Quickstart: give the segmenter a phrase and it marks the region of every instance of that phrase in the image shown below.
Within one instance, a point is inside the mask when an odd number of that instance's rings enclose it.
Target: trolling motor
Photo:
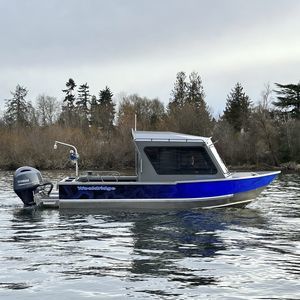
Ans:
[[[36,169],[28,166],[24,166],[19,168],[15,171],[13,179],[13,183],[14,191],[23,202],[25,207],[33,206],[35,205],[34,198],[34,194],[41,192],[49,196],[53,188],[53,184],[50,182],[44,182],[41,173]]]

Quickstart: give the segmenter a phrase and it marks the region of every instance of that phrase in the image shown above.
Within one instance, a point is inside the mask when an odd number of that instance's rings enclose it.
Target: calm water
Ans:
[[[243,209],[227,209],[195,212],[189,211],[165,214],[96,213],[90,214],[84,213],[68,214],[53,210],[46,210],[29,213],[22,210],[22,205],[12,190],[11,185],[12,173],[0,173],[0,219],[0,299],[173,299],[300,299],[300,175],[283,175],[264,192],[256,202]],[[48,177],[56,178],[57,174],[48,173]]]

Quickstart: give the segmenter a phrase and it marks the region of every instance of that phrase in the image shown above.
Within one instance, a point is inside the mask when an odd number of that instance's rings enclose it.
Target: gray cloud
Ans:
[[[168,101],[176,73],[181,70],[189,72],[196,70],[202,75],[209,104],[217,109],[223,105],[227,94],[234,83],[243,80],[253,94],[267,81],[299,81],[299,42],[296,37],[299,31],[300,2],[295,0],[283,1],[238,1],[203,1],[191,0],[179,1],[171,0],[157,1],[133,0],[129,1],[67,0],[42,1],[38,0],[0,0],[0,100],[9,97],[9,92],[18,82],[25,85],[31,90],[31,97],[36,97],[39,93],[46,92],[59,96],[66,80],[71,76],[79,83],[88,81],[95,93],[107,83],[116,92],[138,92],[143,95],[152,97],[158,96],[162,101]],[[282,74],[275,78],[274,73],[268,72],[266,68]],[[264,76],[253,76],[256,72]],[[213,82],[217,78],[219,82]]]

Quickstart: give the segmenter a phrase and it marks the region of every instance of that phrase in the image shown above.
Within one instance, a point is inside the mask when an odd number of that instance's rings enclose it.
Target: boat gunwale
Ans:
[[[251,176],[239,177],[232,178],[230,175],[224,178],[204,179],[187,180],[173,181],[160,181],[162,182],[154,181],[104,181],[84,182],[76,181],[76,177],[73,181],[63,181],[66,179],[57,182],[58,187],[60,185],[100,185],[98,184],[105,185],[160,185],[174,185],[188,183],[214,182],[230,181],[243,180],[266,177],[269,176],[277,175],[281,173],[281,171],[260,171]],[[230,174],[232,175],[240,172],[235,172]],[[245,173],[244,171],[239,173]]]

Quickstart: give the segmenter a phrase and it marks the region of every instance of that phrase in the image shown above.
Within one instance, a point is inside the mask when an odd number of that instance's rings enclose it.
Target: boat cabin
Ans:
[[[135,146],[135,154],[136,176],[120,176],[119,172],[113,171],[89,172],[85,175],[77,177],[68,177],[62,180],[59,184],[79,182],[86,183],[99,182],[170,182],[227,178],[230,174],[216,150],[213,143],[210,138],[170,132],[136,131],[132,130],[133,141]]]
[[[210,138],[170,132],[134,131],[132,131],[133,139],[136,150],[136,172],[138,181],[145,182],[163,182],[205,179],[215,179],[228,177],[230,174],[228,170],[217,152],[213,143]]]

